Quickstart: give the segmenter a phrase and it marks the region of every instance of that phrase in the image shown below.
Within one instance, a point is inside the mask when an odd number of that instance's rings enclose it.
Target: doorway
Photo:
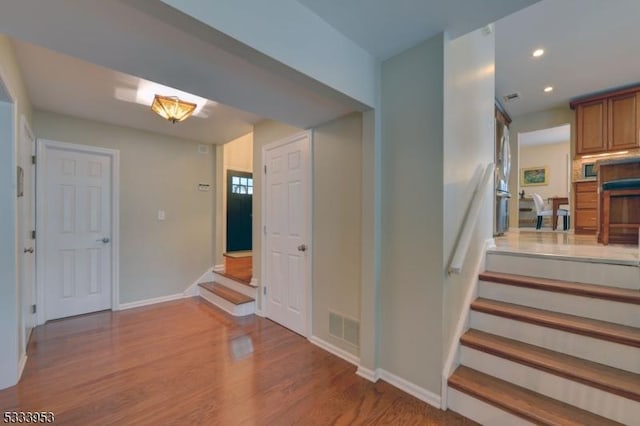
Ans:
[[[108,309],[118,309],[118,257],[119,187],[118,183],[119,163],[119,153],[115,150],[43,140],[38,142],[37,183],[37,229],[39,233],[37,273],[38,322]]]
[[[227,170],[227,228],[226,237],[227,235],[226,249],[227,253],[252,250],[252,210],[253,190],[254,190],[252,173],[233,170]]]
[[[265,226],[263,256],[263,292],[265,299],[262,304],[268,318],[304,336],[309,336],[311,320],[311,261],[312,257],[311,228],[311,132],[304,132],[263,147],[263,162],[266,167],[263,188],[263,221]]]
[[[553,205],[553,199],[564,209],[569,209],[572,168],[570,154],[570,124],[532,131],[518,133],[519,176],[518,181],[518,227],[526,229],[536,229],[538,217],[536,207],[533,197],[535,193],[540,196],[550,211]],[[554,226],[551,216],[545,216],[541,229],[546,230],[563,230],[564,226]]]

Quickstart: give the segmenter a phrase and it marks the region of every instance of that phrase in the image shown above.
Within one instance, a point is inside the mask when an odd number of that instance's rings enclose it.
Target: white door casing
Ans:
[[[311,202],[312,198],[311,173],[311,131],[306,131],[263,147],[263,163],[267,166],[263,184],[263,204],[264,238],[262,276],[262,284],[266,289],[266,296],[263,302],[263,308],[267,317],[304,336],[310,336],[311,314],[311,262],[312,258],[311,223]]]
[[[41,324],[48,320],[108,309],[118,309],[118,193],[119,153],[115,150],[43,140],[38,140],[37,180],[37,245],[38,323]]]
[[[26,118],[22,115],[21,120],[20,145],[20,165],[23,170],[23,196],[18,199],[20,225],[19,249],[18,256],[22,256],[22,304],[21,308],[22,322],[22,343],[26,349],[30,332],[36,324],[35,315],[32,311],[32,305],[36,304],[36,295],[35,280],[36,274],[35,241],[31,233],[35,228],[35,167],[32,161],[32,157],[35,153],[35,139]]]

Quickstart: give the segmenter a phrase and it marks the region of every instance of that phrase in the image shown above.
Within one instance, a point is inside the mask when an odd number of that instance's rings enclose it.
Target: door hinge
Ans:
[[[37,231],[33,230],[31,232],[31,239],[35,240],[36,238],[36,232]]]
[[[34,305],[31,305],[31,313],[34,314],[37,312],[37,308],[36,304],[32,304]]]
[[[266,225],[264,225],[263,228],[263,234],[265,235],[267,234]]]
[[[264,165],[264,173],[267,174],[267,165]]]
[[[263,286],[263,295],[267,296],[266,295],[267,293],[267,289],[266,286]]]
[[[32,164],[34,164],[35,166],[36,162],[36,156],[34,155],[32,156],[31,157]]]

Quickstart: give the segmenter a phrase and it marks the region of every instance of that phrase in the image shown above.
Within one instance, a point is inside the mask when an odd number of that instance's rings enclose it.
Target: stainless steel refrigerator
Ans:
[[[507,125],[496,119],[496,140],[495,163],[495,210],[494,235],[502,235],[509,229],[509,200],[511,197],[508,186],[511,169],[511,159],[509,141],[509,131]]]

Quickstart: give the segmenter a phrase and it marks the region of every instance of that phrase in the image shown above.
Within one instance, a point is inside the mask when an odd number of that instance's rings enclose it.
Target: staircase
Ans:
[[[494,251],[487,254],[487,271],[479,275],[478,296],[470,306],[469,328],[462,336],[459,343],[459,365],[448,379],[448,407],[453,410],[483,424],[502,425],[542,424],[547,425],[604,425],[615,424],[640,425],[640,268],[637,263],[623,262],[598,263],[592,259],[509,253]]]
[[[213,272],[211,281],[202,282],[198,284],[198,290],[200,297],[212,304],[234,316],[244,316],[254,314],[256,310],[256,306],[257,288],[244,281],[222,273]]]

